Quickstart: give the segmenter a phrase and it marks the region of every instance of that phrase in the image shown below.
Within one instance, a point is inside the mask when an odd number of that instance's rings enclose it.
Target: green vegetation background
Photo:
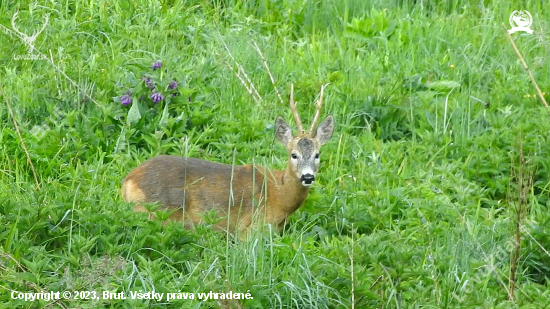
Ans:
[[[143,1],[68,0],[32,2],[0,1],[0,211],[0,308],[37,308],[47,306],[69,308],[242,308],[544,308],[548,304],[550,267],[549,197],[550,171],[550,118],[506,38],[502,23],[509,29],[508,17],[513,10],[528,10],[533,18],[533,35],[518,33],[512,35],[543,92],[550,92],[549,5],[544,1],[439,1],[291,0],[255,1],[219,0]],[[277,114],[292,119],[287,100],[291,82],[305,122],[309,123],[320,87],[327,82],[324,113],[334,115],[338,124],[332,141],[322,148],[320,174],[304,207],[293,215],[285,231],[239,244],[205,226],[190,233],[177,224],[162,225],[132,211],[119,196],[120,181],[134,166],[158,154],[186,155],[225,163],[256,163],[283,169],[287,158],[283,147],[275,141],[272,124]],[[157,302],[153,300],[48,301],[26,302],[10,298],[13,290],[24,292],[83,290],[122,292],[251,292],[254,300]],[[15,60],[15,55],[25,55],[28,49],[12,31],[11,18],[18,11],[18,27],[29,34],[43,24],[43,14],[49,14],[49,23],[35,41],[35,53],[43,53],[49,60]],[[509,300],[512,247],[519,203],[524,226],[513,300]],[[165,100],[153,105],[141,77],[148,75],[165,94]],[[259,94],[252,97],[237,76],[245,72]],[[18,126],[36,172],[39,190],[13,122]],[[135,108],[120,105],[120,97],[131,88]],[[170,80],[178,81],[177,97],[165,91]],[[151,64],[162,59],[162,70],[152,71]],[[254,48],[255,43],[260,48],[266,63]],[[264,64],[268,64],[275,83],[270,78]]]

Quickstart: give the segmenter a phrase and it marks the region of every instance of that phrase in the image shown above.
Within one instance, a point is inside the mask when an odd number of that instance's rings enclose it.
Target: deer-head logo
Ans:
[[[23,41],[27,47],[28,48],[28,52],[29,54],[33,52],[34,48],[34,43],[39,34],[44,30],[47,24],[49,19],[49,15],[45,15],[45,21],[42,27],[38,32],[34,31],[32,35],[30,36],[25,33],[27,32],[23,32],[19,31],[19,30],[15,24],[15,22],[18,16],[18,12],[16,12],[13,16],[11,22],[11,24],[13,29]]]

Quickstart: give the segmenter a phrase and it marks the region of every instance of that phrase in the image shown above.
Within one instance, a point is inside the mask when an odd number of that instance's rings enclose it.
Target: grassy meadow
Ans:
[[[384,0],[198,0],[128,1],[82,0],[25,2],[0,0],[0,308],[543,308],[550,308],[550,112],[543,104],[501,26],[510,29],[509,16],[516,9],[531,13],[533,34],[517,32],[511,35],[547,101],[550,97],[550,8],[546,1],[443,0],[439,1]],[[283,169],[288,155],[274,137],[273,122],[279,114],[295,126],[288,103],[291,83],[305,126],[309,126],[321,85],[327,84],[322,117],[332,113],[337,123],[332,140],[321,148],[321,168],[309,196],[281,233],[264,233],[244,242],[208,229],[215,219],[207,213],[207,223],[190,232],[175,222],[165,225],[133,210],[120,197],[121,180],[140,163],[158,154],[189,156],[230,164],[257,164]],[[24,301],[17,295],[55,291],[96,291],[97,298]],[[32,49],[13,31],[12,18],[17,11],[16,27],[29,35],[41,29],[46,14],[49,21],[33,43],[32,60],[20,59]],[[199,299],[199,293],[249,293],[246,299]],[[131,293],[165,293],[162,300],[130,298]],[[103,291],[126,294],[127,299],[102,299]],[[167,299],[166,293],[178,293],[195,299]]]

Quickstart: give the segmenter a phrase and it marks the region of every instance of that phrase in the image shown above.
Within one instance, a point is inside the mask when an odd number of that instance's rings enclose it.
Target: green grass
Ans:
[[[533,16],[534,35],[513,34],[516,43],[549,101],[550,81],[548,6],[541,1],[496,2],[492,1],[424,1],[304,0],[247,1],[229,0],[134,1],[70,0],[61,3],[0,1],[0,61],[0,307],[127,308],[164,307],[189,308],[545,308],[550,297],[550,213],[550,118],[500,27],[514,10],[528,10]],[[165,226],[131,210],[122,200],[119,193],[122,178],[143,161],[158,154],[186,155],[226,163],[255,163],[283,169],[287,154],[274,138],[273,123],[277,114],[292,119],[287,100],[291,82],[306,126],[314,110],[313,100],[326,82],[324,114],[334,114],[337,125],[332,141],[323,146],[321,172],[306,203],[295,213],[282,233],[262,234],[247,242],[237,242],[203,225],[191,233],[175,222]],[[135,291],[168,293],[249,292],[253,300],[98,300],[25,301],[11,298],[11,292],[67,291],[125,292]],[[139,78],[147,74],[164,88],[172,78],[178,81],[179,96],[169,98],[170,104],[140,104],[140,118],[116,101],[131,87],[135,101],[148,91]],[[14,55],[26,55],[27,47],[11,32],[11,17],[18,10],[20,29],[30,33],[41,26],[44,14],[49,14],[49,24],[36,40],[35,48],[54,62],[14,60]],[[514,299],[508,300],[511,252],[507,245],[515,234],[516,208],[524,192],[526,208]],[[237,71],[224,43],[253,83],[261,98],[254,100],[236,75]],[[284,102],[280,101],[260,56],[253,48],[253,41],[260,47]],[[39,190],[16,130],[16,122],[39,180]],[[151,71],[152,62],[161,59],[163,70]],[[34,126],[41,126],[44,137],[32,135]],[[9,101],[15,120],[9,115]]]

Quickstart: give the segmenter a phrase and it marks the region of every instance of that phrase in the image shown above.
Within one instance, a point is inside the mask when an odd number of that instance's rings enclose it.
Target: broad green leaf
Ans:
[[[135,124],[136,123],[141,119],[141,115],[139,109],[137,100],[134,100],[134,101],[129,111],[128,110],[127,122],[131,124]]]
[[[166,126],[168,118],[169,118],[168,108],[169,102],[167,101],[164,107],[161,118],[159,122],[159,125],[162,127]]]
[[[443,80],[441,81],[436,81],[431,83],[427,83],[426,85],[429,89],[442,92],[448,92],[455,88],[457,88],[461,86],[459,82],[453,81]]]

